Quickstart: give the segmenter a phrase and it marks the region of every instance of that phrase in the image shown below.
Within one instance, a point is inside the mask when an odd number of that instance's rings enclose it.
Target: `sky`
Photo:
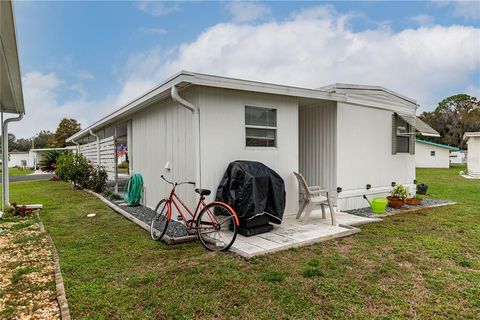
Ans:
[[[145,1],[128,2],[14,1],[26,115],[23,121],[11,125],[9,130],[18,137],[31,138],[41,130],[55,130],[61,118],[76,118],[85,127],[157,85],[167,78],[182,70],[311,88],[315,88],[334,83],[349,83],[379,85],[416,99],[420,105],[419,112],[433,110],[441,100],[453,94],[466,93],[480,98],[480,2],[440,1],[379,2],[375,1],[310,2],[266,1],[243,2],[237,1],[210,2],[194,1],[187,2]]]

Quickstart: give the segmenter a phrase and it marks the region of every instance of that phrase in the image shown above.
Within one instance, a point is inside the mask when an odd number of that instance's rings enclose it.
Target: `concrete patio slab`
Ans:
[[[238,235],[236,241],[229,250],[247,259],[257,256],[288,249],[294,247],[298,247],[351,235],[361,231],[354,226],[380,221],[382,220],[378,218],[370,218],[358,216],[342,212],[336,213],[336,225],[331,225],[330,219],[321,219],[321,210],[312,211],[310,218],[306,221],[298,221],[293,214],[285,216],[281,225],[274,225],[274,229],[270,232],[254,236],[248,237]],[[325,216],[329,217],[328,209]]]

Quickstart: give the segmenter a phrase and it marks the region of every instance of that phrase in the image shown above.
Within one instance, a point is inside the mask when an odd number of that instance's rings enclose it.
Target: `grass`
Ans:
[[[459,168],[448,169],[422,169],[417,171],[417,180],[429,184],[430,197],[456,201],[457,205],[429,209],[390,217],[379,223],[362,226],[362,232],[351,237],[281,252],[246,261],[231,254],[215,254],[207,252],[197,243],[169,246],[149,240],[148,233],[113,212],[97,199],[62,182],[38,181],[12,183],[12,200],[22,203],[43,203],[42,219],[58,250],[71,312],[74,319],[226,319],[230,318],[259,319],[284,318],[295,319],[331,318],[382,319],[413,318],[431,319],[446,318],[479,318],[480,302],[480,181],[458,177]],[[97,213],[96,218],[86,218],[87,213]]]
[[[9,168],[9,176],[24,176],[30,174],[34,172],[33,168],[27,168],[25,169],[17,168],[11,167],[13,168]],[[0,173],[1,175],[1,171]]]

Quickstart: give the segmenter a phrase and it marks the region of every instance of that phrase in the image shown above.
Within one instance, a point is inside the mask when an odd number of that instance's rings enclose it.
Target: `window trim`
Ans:
[[[411,131],[416,129],[409,123],[404,119],[397,114],[398,113],[393,113],[392,122],[392,144],[393,142],[392,153],[393,155],[400,154],[406,154],[415,155],[415,132]],[[404,137],[408,139],[408,147],[407,151],[399,151],[398,137]],[[406,133],[401,133],[398,129],[400,121],[405,123],[406,127],[405,129]]]
[[[259,106],[254,104],[244,103],[243,106],[243,119],[244,131],[243,129],[244,139],[243,138],[245,149],[268,150],[274,150],[278,148],[278,108],[274,107],[266,106]],[[262,109],[275,110],[275,126],[268,126],[248,125],[246,122],[246,113],[247,107]],[[247,146],[247,128],[256,129],[263,129],[274,130],[275,133],[274,146]]]

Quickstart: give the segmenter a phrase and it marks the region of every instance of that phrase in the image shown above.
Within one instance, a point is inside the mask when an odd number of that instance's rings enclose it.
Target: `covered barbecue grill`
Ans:
[[[270,222],[280,224],[282,220],[285,208],[286,195],[284,181],[276,172],[263,164],[259,162],[251,161],[235,161],[230,163],[223,177],[217,190],[216,201],[222,201],[230,205],[236,212],[239,218],[241,227],[249,227],[248,220],[251,227],[258,227],[258,224],[268,224]],[[255,224],[251,223],[254,218],[258,222]]]

